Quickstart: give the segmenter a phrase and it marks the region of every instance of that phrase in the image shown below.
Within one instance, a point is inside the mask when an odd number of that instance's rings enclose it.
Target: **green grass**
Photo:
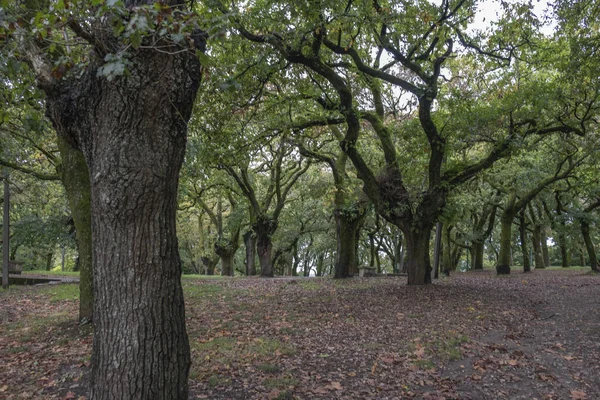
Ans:
[[[47,286],[40,289],[39,293],[49,295],[52,302],[55,302],[69,300],[79,300],[79,284],[55,284]]]
[[[214,284],[192,284],[188,282],[184,282],[184,295],[186,299],[198,299],[209,298],[213,297],[217,295],[223,294],[224,290],[222,286]],[[229,294],[229,290],[227,294]]]
[[[61,276],[74,277],[79,277],[80,273],[78,272],[70,271],[50,270],[52,271],[42,270],[25,270],[21,273],[29,275],[29,274],[42,275]]]
[[[430,360],[421,359],[419,360],[414,360],[413,363],[415,365],[421,369],[428,370],[433,369],[435,368],[435,364]]]
[[[310,280],[299,280],[298,282],[299,286],[305,290],[309,290],[310,291],[322,289],[324,287],[322,283],[322,281]]]
[[[280,369],[278,365],[274,364],[266,363],[265,364],[261,364],[257,366],[257,369],[263,372],[268,373],[274,373],[279,372]]]
[[[193,351],[200,353],[198,358],[213,363],[226,365],[246,360],[254,360],[262,363],[266,369],[272,368],[268,366],[269,362],[274,356],[287,355],[293,355],[296,351],[292,345],[268,338],[255,338],[254,340],[247,342],[238,341],[235,337],[224,336],[215,338],[205,342],[197,342],[192,344]]]
[[[188,274],[184,274],[183,276],[182,274],[182,279],[187,280],[199,279],[202,280],[225,280],[232,279],[232,278],[228,276],[214,275],[208,275]]]
[[[297,380],[293,378],[288,376],[283,377],[269,378],[265,379],[263,383],[266,388],[271,389],[285,389],[289,387],[292,387],[298,384]]]

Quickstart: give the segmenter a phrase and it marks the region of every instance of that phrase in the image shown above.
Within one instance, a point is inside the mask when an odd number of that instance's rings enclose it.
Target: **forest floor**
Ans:
[[[528,274],[514,272],[510,276],[498,277],[491,271],[454,274],[427,287],[408,287],[404,278],[356,278],[344,281],[325,279],[274,279],[238,278],[219,280],[185,279],[186,313],[193,363],[190,375],[190,399],[595,399],[600,399],[600,276],[581,269],[565,270],[538,270]],[[85,399],[92,339],[91,326],[77,326],[77,285],[62,284],[12,288],[0,293],[0,399]]]

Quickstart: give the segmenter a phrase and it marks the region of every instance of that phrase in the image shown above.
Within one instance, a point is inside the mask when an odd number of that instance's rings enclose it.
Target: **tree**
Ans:
[[[8,145],[0,160],[0,164],[32,176],[41,180],[60,180],[64,187],[76,230],[80,284],[79,319],[82,323],[91,322],[93,311],[93,292],[91,228],[90,193],[89,175],[83,154],[62,138],[51,140],[51,136],[57,137],[51,130],[47,121],[43,118],[42,107],[40,103],[41,95],[36,89],[24,89],[33,83],[29,81],[28,74],[23,74],[20,78],[12,79],[10,85],[3,85],[1,93],[10,106],[3,110],[4,115],[0,124],[0,131],[13,141],[19,144],[7,151]],[[20,95],[14,94],[16,88],[24,88]],[[11,77],[10,71],[6,68],[7,75]],[[56,155],[55,147],[58,151]]]
[[[299,142],[300,153],[304,156],[327,164],[330,168],[334,183],[334,208],[333,213],[336,225],[336,234],[337,246],[334,278],[346,278],[354,275],[358,271],[357,252],[358,246],[357,242],[361,225],[366,213],[366,202],[354,193],[355,191],[350,182],[350,178],[346,172],[347,155],[340,149],[335,153],[308,148],[308,143]],[[335,138],[342,141],[343,135],[336,125],[330,127]]]
[[[277,231],[279,217],[285,206],[290,191],[297,181],[310,168],[310,162],[306,162],[301,158],[293,156],[294,148],[284,135],[282,138],[269,144],[262,151],[261,163],[256,170],[256,178],[260,178],[261,171],[268,171],[268,177],[263,176],[266,180],[262,199],[250,174],[250,168],[246,165],[221,165],[222,169],[232,177],[248,201],[250,209],[250,220],[253,232],[256,236],[257,251],[261,269],[261,276],[270,277],[274,276],[272,260],[272,236]]]
[[[525,237],[525,220],[524,211],[528,204],[541,192],[550,185],[561,180],[566,179],[572,175],[573,171],[585,158],[585,156],[573,160],[573,154],[568,154],[558,165],[554,174],[534,181],[535,183],[523,191],[519,192],[516,177],[507,193],[507,197],[503,207],[503,211],[500,219],[501,223],[501,229],[500,250],[496,269],[498,274],[510,274],[510,261],[512,234],[512,227],[513,221],[518,214],[522,212],[521,229],[521,240],[523,244]],[[531,172],[524,174],[531,180]],[[527,254],[523,254],[524,261],[527,257]],[[524,268],[526,268],[526,262],[524,262]],[[524,244],[521,245],[526,248]]]
[[[379,214],[402,230],[406,240],[409,284],[424,284],[430,282],[429,242],[431,229],[442,211],[449,191],[492,165],[497,160],[508,155],[517,137],[549,129],[541,124],[524,132],[508,127],[508,118],[504,117],[505,135],[495,137],[491,145],[483,146],[478,154],[447,167],[443,166],[449,147],[448,137],[442,131],[443,122],[433,116],[442,84],[442,67],[462,49],[505,67],[519,47],[529,43],[535,35],[533,28],[535,21],[527,6],[519,4],[505,10],[505,16],[498,24],[498,31],[485,38],[469,38],[464,29],[473,4],[462,1],[443,1],[439,7],[423,1],[415,5],[401,4],[383,7],[379,2],[363,3],[334,1],[323,3],[319,9],[307,2],[291,5],[271,0],[256,7],[241,11],[220,6],[220,11],[229,16],[240,35],[250,41],[269,48],[285,61],[303,67],[314,86],[323,90],[315,100],[335,117],[344,117],[346,132],[340,145],[354,165],[364,185],[363,189]],[[407,178],[407,165],[401,165],[399,160],[409,155],[406,143],[398,145],[394,137],[399,125],[418,133],[426,154],[425,171],[420,173],[420,182],[414,186]],[[384,102],[383,92],[399,91],[411,98],[412,104],[417,105],[411,123],[403,124],[397,117],[397,102]],[[361,149],[359,140],[366,129],[378,138],[383,160],[372,165]],[[277,24],[277,18],[263,19],[259,16],[268,9],[277,9],[285,21],[291,18],[293,23]],[[369,128],[363,129],[363,121]]]
[[[13,20],[8,25],[13,43],[22,49],[20,54],[36,74],[38,86],[45,92],[47,113],[58,135],[69,144],[82,150],[90,172],[92,219],[94,280],[94,334],[90,399],[185,399],[188,394],[187,380],[190,364],[189,346],[185,327],[184,304],[180,279],[181,271],[175,227],[178,176],[185,149],[187,125],[201,76],[200,65],[193,46],[194,40],[201,47],[202,37],[194,32],[183,3],[178,1],[155,3],[148,0],[124,0],[91,7],[87,4],[74,4],[65,12],[66,3],[18,2],[11,8]],[[53,39],[54,31],[38,31],[41,26],[55,26],[60,23],[69,27],[68,41],[61,46],[50,45],[64,36],[62,31]],[[21,7],[42,10],[33,21],[33,25],[16,19]],[[67,47],[86,41],[89,47],[69,56]],[[51,4],[55,13],[48,11]]]

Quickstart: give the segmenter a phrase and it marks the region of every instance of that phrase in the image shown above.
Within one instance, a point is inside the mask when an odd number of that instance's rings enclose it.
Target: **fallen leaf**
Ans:
[[[376,369],[378,364],[376,363],[378,362],[375,362],[372,367],[371,372],[371,374],[375,374]]]
[[[416,349],[413,354],[419,358],[421,358],[424,356],[425,352],[425,348],[421,345],[417,344]]]
[[[576,400],[582,400],[587,398],[587,394],[585,392],[581,391],[577,391],[573,390],[572,392],[571,390],[571,399]]]

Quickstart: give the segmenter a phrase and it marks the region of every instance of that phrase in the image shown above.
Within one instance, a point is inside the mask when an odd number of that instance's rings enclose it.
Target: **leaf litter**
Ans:
[[[426,287],[407,287],[404,278],[357,278],[341,281],[324,278],[274,279],[240,278],[220,280],[184,280],[187,323],[193,362],[190,374],[190,399],[473,399],[600,399],[600,311],[598,307],[600,276],[573,270],[539,270],[526,275],[518,272],[506,277],[498,277],[491,271],[457,274]],[[51,301],[50,297],[40,286],[0,292],[0,399],[86,399],[92,334],[91,327],[80,327],[76,324],[77,302],[73,300]]]

